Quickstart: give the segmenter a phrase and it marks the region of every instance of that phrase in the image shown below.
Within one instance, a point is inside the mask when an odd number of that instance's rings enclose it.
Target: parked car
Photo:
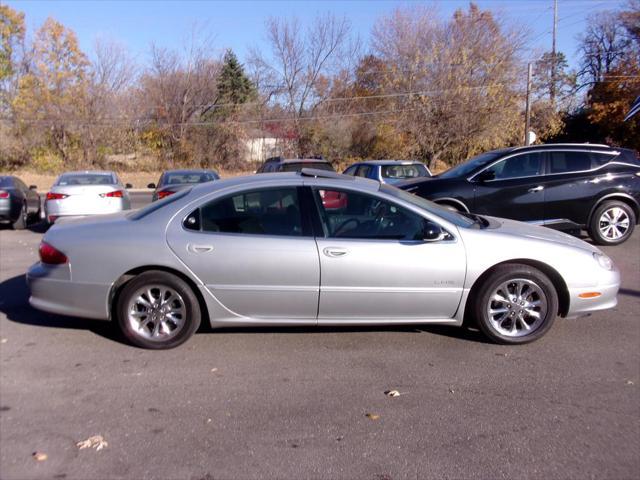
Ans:
[[[305,169],[297,173],[253,175],[206,183],[182,191],[139,210],[56,225],[47,232],[39,249],[41,260],[27,271],[31,305],[44,311],[117,322],[127,338],[136,345],[156,349],[176,347],[193,334],[202,320],[214,327],[227,326],[433,324],[461,325],[465,317],[474,318],[490,340],[513,345],[534,340],[547,333],[557,315],[571,317],[616,306],[620,275],[610,259],[597,248],[565,233],[519,222],[454,212],[383,183],[319,170]],[[346,196],[341,208],[324,208],[322,193],[332,192]]]
[[[406,180],[420,178],[431,177],[431,173],[426,165],[417,161],[393,160],[370,160],[356,163],[348,167],[343,173],[348,175],[352,175],[367,178],[394,185]]]
[[[116,174],[110,171],[81,171],[64,173],[57,178],[50,191],[46,194],[45,209],[47,221],[52,224],[62,217],[79,217],[120,212],[131,208],[130,199],[126,188],[131,188],[131,184],[123,185]]]
[[[266,160],[258,169],[256,173],[290,172],[296,172],[301,170],[304,168],[310,168],[330,171],[334,171],[332,164],[327,160],[320,158],[287,159],[280,157],[273,157]]]
[[[33,185],[29,187],[21,180],[14,176],[0,176],[0,222],[4,223],[8,222],[17,230],[23,229],[27,227],[30,220],[36,218],[40,218],[41,204],[41,199],[37,192],[37,186]]]
[[[221,179],[218,173],[212,170],[196,169],[188,170],[169,170],[162,173],[157,185],[153,183],[148,184],[147,187],[155,189],[152,196],[152,201],[156,201],[164,198],[186,188],[189,188],[195,184],[213,181]]]
[[[640,161],[636,151],[593,144],[547,144],[525,147],[506,148],[485,153],[432,178],[404,182],[400,187],[419,196],[456,210],[521,220],[575,233],[585,228],[595,243],[602,245],[620,244],[630,237],[640,217]]]

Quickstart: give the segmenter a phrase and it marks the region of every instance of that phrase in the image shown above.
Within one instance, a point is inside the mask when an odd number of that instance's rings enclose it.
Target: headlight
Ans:
[[[598,263],[601,267],[607,270],[613,270],[613,263],[611,259],[607,256],[601,253],[598,253],[594,252],[593,254],[594,258]]]

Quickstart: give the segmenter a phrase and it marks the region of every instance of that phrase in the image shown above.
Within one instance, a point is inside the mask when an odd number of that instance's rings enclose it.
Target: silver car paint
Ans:
[[[61,217],[80,217],[101,214],[108,214],[131,209],[131,204],[129,195],[124,185],[118,180],[116,184],[104,185],[58,185],[59,176],[49,192],[69,195],[68,197],[60,200],[45,200],[45,211],[47,220],[50,216]],[[66,172],[82,174],[88,173],[103,174],[111,174],[117,179],[116,173],[105,171],[89,171],[87,172]],[[118,190],[123,192],[122,198],[100,196]]]
[[[110,318],[110,304],[117,285],[133,270],[152,267],[173,270],[188,278],[201,293],[206,304],[211,326],[240,325],[285,325],[407,323],[439,323],[462,324],[468,293],[481,275],[496,264],[512,261],[526,261],[550,266],[564,279],[570,299],[568,316],[615,306],[620,279],[617,269],[607,271],[592,256],[598,249],[576,238],[541,227],[498,218],[499,228],[481,230],[459,227],[425,210],[380,191],[378,182],[357,178],[352,181],[302,177],[296,174],[277,173],[223,180],[195,187],[185,196],[138,220],[132,221],[123,213],[70,221],[50,229],[43,240],[65,252],[70,264],[56,267],[36,263],[27,274],[32,293],[30,301],[33,306],[51,312],[106,320]],[[250,188],[303,184],[327,188],[352,188],[393,201],[439,224],[455,238],[439,242],[380,246],[378,242],[304,238],[253,236],[190,232],[181,227],[183,219],[197,207],[213,199]],[[339,258],[324,258],[323,250],[330,247],[348,248],[348,254]],[[580,299],[577,294],[596,288],[604,293],[601,298]],[[313,312],[320,305],[318,318]]]

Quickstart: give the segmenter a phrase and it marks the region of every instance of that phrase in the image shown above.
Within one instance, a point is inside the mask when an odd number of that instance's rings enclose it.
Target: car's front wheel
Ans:
[[[161,271],[150,271],[141,274],[127,283],[119,294],[116,307],[119,325],[126,339],[138,346],[151,349],[166,349],[173,348],[185,342],[198,329],[201,319],[201,312],[198,300],[191,288],[184,280],[172,274]]]
[[[558,295],[552,282],[543,272],[531,266],[516,264],[505,264],[497,267],[475,293],[473,309],[478,326],[487,337],[496,343],[507,344],[520,344],[533,341],[541,337],[551,328],[558,311]]]
[[[636,217],[632,208],[626,203],[619,201],[605,201],[596,209],[592,217],[589,227],[589,234],[595,243],[602,245],[616,245],[624,242],[630,237],[634,229],[636,222]]]

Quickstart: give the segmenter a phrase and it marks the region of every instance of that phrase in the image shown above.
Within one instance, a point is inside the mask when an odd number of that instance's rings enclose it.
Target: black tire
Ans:
[[[496,343],[510,345],[528,343],[536,340],[543,336],[551,327],[558,313],[558,295],[552,282],[543,272],[531,266],[519,264],[505,264],[495,268],[479,287],[472,297],[472,312],[480,330],[491,340]],[[544,300],[546,307],[539,320],[527,313],[530,311],[541,314],[544,310],[535,311],[537,307],[532,306],[528,309],[513,298],[508,298],[509,303],[492,300],[496,291],[505,285],[507,289],[521,284],[526,286],[523,302]],[[496,319],[492,320],[489,313],[490,308],[497,310],[508,307],[508,311],[503,314],[498,313]],[[516,325],[515,333],[504,333],[512,326],[514,321]],[[532,329],[529,334],[525,328],[524,322]],[[524,318],[518,317],[522,311]]]
[[[190,286],[183,280],[175,275],[161,271],[149,271],[139,275],[128,282],[119,293],[115,308],[119,326],[125,338],[134,345],[150,349],[169,349],[179,346],[191,337],[199,327],[201,320],[201,310],[198,300]],[[171,293],[177,293],[179,297],[169,306],[183,305],[183,314],[179,316],[181,325],[169,333],[158,332],[158,336],[154,338],[156,324],[151,317],[155,314],[162,315],[160,304],[162,288]],[[140,289],[150,289],[157,303],[156,310],[137,310],[141,304],[134,301],[142,296],[143,300],[149,298],[148,294],[139,295]],[[143,316],[137,329],[133,326],[135,321],[129,318],[130,306],[135,314]],[[163,322],[159,322],[161,328],[165,328]],[[144,321],[148,322],[146,326],[141,326]],[[169,320],[169,325],[173,325],[173,320]],[[146,314],[147,311],[156,313]]]
[[[13,230],[23,230],[27,227],[28,223],[28,214],[27,205],[28,204],[24,203],[19,213],[19,216],[13,224]]]
[[[588,231],[590,236],[594,242],[599,245],[617,245],[623,243],[632,235],[636,222],[636,215],[632,208],[627,204],[621,201],[613,200],[605,201],[597,207],[593,214],[589,224]],[[611,219],[610,212],[617,211],[613,209],[621,209],[626,217],[628,226],[622,235],[617,237],[613,238],[623,228],[622,224],[615,224],[610,231],[613,235],[607,236],[602,230],[609,223],[606,218],[608,214]]]

